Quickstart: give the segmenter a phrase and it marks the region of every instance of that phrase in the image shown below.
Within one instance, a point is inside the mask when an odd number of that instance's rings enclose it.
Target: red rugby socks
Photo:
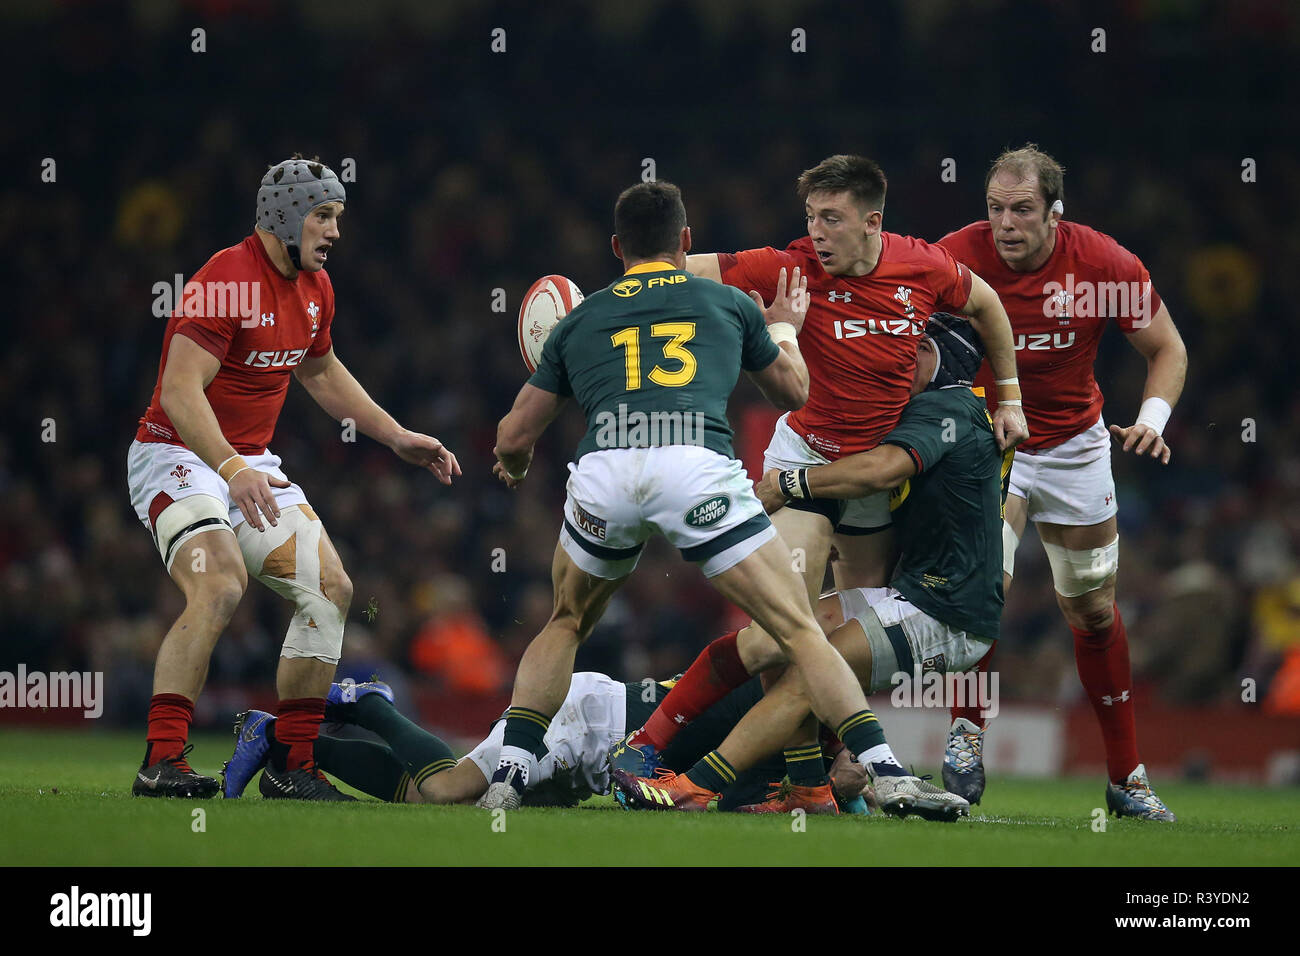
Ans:
[[[1102,631],[1092,632],[1073,628],[1076,663],[1081,681],[1095,712],[1102,731],[1107,757],[1108,776],[1113,783],[1122,783],[1140,762],[1137,747],[1129,649],[1126,632],[1117,605],[1111,625]]]
[[[688,724],[734,689],[745,683],[750,676],[740,659],[737,647],[738,631],[733,631],[717,639],[707,646],[666,696],[641,730],[629,742],[634,746],[650,745],[660,752],[672,741],[680,729]]]

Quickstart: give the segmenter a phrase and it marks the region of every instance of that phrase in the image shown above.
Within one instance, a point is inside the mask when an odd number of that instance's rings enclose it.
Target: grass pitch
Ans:
[[[0,731],[0,864],[85,866],[242,865],[748,865],[871,866],[891,865],[1252,866],[1300,864],[1300,795],[1296,791],[1158,781],[1159,793],[1181,818],[1175,826],[1109,818],[1104,832],[1093,831],[1094,808],[1105,807],[1100,779],[1032,780],[992,776],[986,800],[969,819],[951,824],[873,817],[807,818],[801,833],[790,818],[759,818],[728,814],[627,813],[607,798],[596,798],[575,810],[522,810],[506,816],[504,833],[494,830],[492,816],[474,808],[391,805],[370,800],[357,804],[327,805],[264,801],[256,793],[256,779],[243,800],[174,801],[133,799],[128,790],[143,748],[138,734]],[[194,767],[214,775],[231,748],[229,735],[195,737]],[[195,833],[194,809],[205,810],[205,831]]]

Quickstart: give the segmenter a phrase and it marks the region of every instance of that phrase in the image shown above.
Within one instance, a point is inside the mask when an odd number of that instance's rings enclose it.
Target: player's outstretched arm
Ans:
[[[204,391],[220,370],[220,359],[181,332],[172,337],[161,385],[160,404],[187,447],[227,482],[231,499],[239,508],[250,525],[258,531],[265,531],[261,515],[265,515],[273,527],[277,524],[280,512],[271,491],[272,487],[289,487],[289,482],[249,467],[225,438]]]
[[[498,460],[492,471],[509,487],[514,488],[524,478],[531,462],[535,443],[558,414],[567,398],[526,383],[518,394],[512,409],[499,423],[494,453]]]
[[[868,451],[848,456],[828,465],[788,470],[772,469],[766,472],[756,488],[756,492],[768,513],[779,509],[788,501],[806,498],[854,499],[896,487],[917,473],[915,461],[907,451],[896,445],[884,444]]]
[[[1174,406],[1181,395],[1187,370],[1187,354],[1185,346],[1167,309],[1163,302],[1148,326],[1132,331],[1127,337],[1130,343],[1147,360],[1148,370],[1143,394],[1144,400],[1136,422],[1127,428],[1112,424],[1108,429],[1122,444],[1122,451],[1149,456],[1167,464],[1171,456],[1171,451],[1161,434]]]
[[[295,375],[317,404],[336,420],[351,419],[362,433],[389,447],[403,460],[429,470],[443,483],[449,485],[453,476],[459,476],[461,471],[455,456],[434,437],[405,429],[373,400],[337,357],[332,348],[324,355],[306,359],[295,369]]]
[[[714,281],[721,282],[720,266],[717,254],[694,254],[686,256],[686,270],[696,276],[710,279]]]
[[[1021,393],[1018,381],[1012,332],[1008,316],[995,291],[983,279],[971,272],[972,284],[970,294],[961,312],[971,319],[971,324],[980,335],[996,382],[998,405],[993,417],[995,436],[1001,449],[1015,446],[1030,436],[1021,405]]]

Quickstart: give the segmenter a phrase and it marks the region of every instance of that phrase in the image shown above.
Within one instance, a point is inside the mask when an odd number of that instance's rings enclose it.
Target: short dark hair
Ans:
[[[812,192],[828,192],[833,193],[848,192],[859,206],[868,211],[884,209],[887,182],[884,172],[877,163],[866,157],[842,154],[828,157],[813,167],[802,172],[797,181],[797,189],[800,199],[806,202]]]
[[[1023,180],[1036,175],[1040,193],[1045,201],[1048,212],[1055,201],[1064,201],[1063,182],[1064,167],[1050,155],[1038,148],[1036,144],[1028,143],[1018,149],[1005,151],[993,161],[985,180],[985,194],[993,177],[1001,172],[1009,172]]]
[[[675,254],[680,251],[680,233],[686,226],[686,213],[679,188],[666,180],[635,184],[621,193],[615,206],[615,231],[626,258],[646,259],[665,254]]]

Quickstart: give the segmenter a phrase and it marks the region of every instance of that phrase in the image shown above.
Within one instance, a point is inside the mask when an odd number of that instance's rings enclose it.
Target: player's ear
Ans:
[[[681,248],[682,254],[688,254],[692,246],[692,241],[690,227],[687,226],[682,229],[680,237]]]
[[[621,261],[623,257],[621,249],[621,245],[617,234],[611,235],[611,246],[614,256]]]
[[[864,217],[864,235],[868,236],[878,234],[881,230],[883,222],[883,213],[879,210],[873,210]]]

